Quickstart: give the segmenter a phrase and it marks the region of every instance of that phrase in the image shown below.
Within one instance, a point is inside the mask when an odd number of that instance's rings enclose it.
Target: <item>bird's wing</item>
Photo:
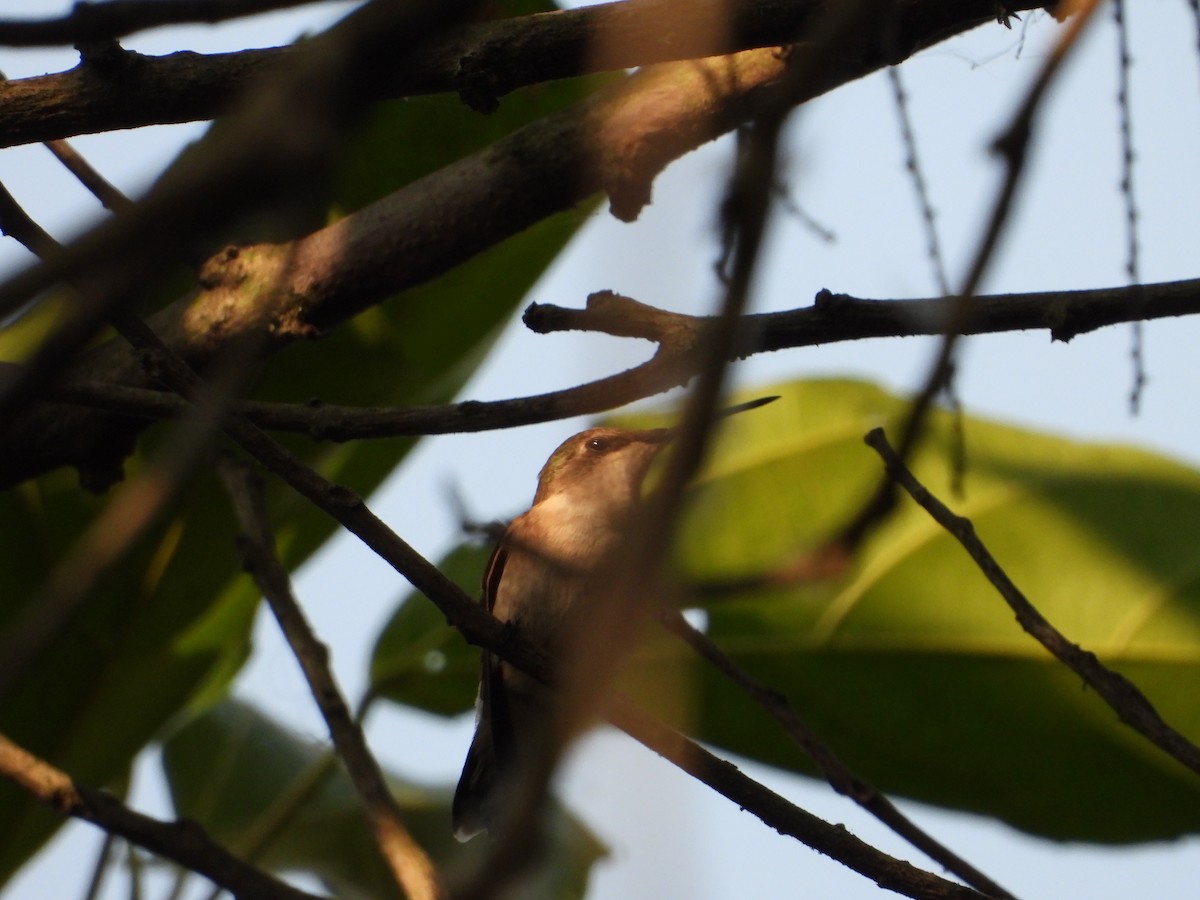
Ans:
[[[501,766],[511,757],[514,731],[511,708],[505,683],[504,663],[490,652],[484,651],[482,657],[480,691],[481,715],[490,720],[494,754]],[[483,602],[486,610],[493,612],[505,565],[510,555],[502,542],[493,551],[483,574]]]
[[[501,661],[486,650],[481,654],[481,669],[476,732],[466,758],[452,804],[452,822],[456,837],[461,841],[468,840],[478,832],[491,826],[496,814],[496,784],[501,763],[512,750],[512,726],[510,706],[505,688]],[[490,613],[494,610],[496,593],[508,554],[501,544],[493,552],[484,571],[482,582],[482,604]]]

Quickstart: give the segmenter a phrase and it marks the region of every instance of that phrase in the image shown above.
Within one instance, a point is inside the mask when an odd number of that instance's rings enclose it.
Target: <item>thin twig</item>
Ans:
[[[241,533],[240,545],[246,567],[262,591],[303,672],[338,753],[361,800],[380,851],[398,885],[411,900],[436,900],[442,893],[434,864],[405,827],[399,806],[388,788],[379,764],[369,750],[362,729],[355,720],[333,676],[329,663],[328,648],[318,640],[293,594],[290,579],[276,554],[274,536],[270,529],[261,480],[245,466],[225,457],[218,468],[234,507]]]
[[[1105,667],[1095,655],[1069,640],[1044,618],[1016,586],[977,536],[970,520],[953,513],[920,483],[890,446],[882,429],[873,429],[866,437],[866,442],[885,462],[888,476],[907,492],[930,516],[961,544],[1013,611],[1021,627],[1058,659],[1079,676],[1115,711],[1121,720],[1196,774],[1200,774],[1200,749],[1164,721],[1144,694],[1125,677]]]
[[[904,87],[902,75],[899,66],[890,66],[887,70],[899,121],[902,141],[905,151],[905,167],[910,176],[920,212],[926,240],[927,256],[933,271],[934,283],[940,293],[947,296],[951,292],[937,228],[935,211],[931,200],[929,188],[917,149],[916,135],[911,120],[908,97]],[[946,378],[942,391],[953,414],[953,440],[950,452],[952,458],[951,479],[955,494],[959,493],[965,470],[966,453],[962,406],[954,377]]]
[[[654,309],[609,291],[592,294],[584,311],[535,304],[526,311],[526,323],[538,333],[581,330],[659,341],[660,346],[650,361],[627,371],[580,386],[522,398],[489,402],[469,401],[442,406],[398,408],[348,407],[322,403],[290,404],[232,401],[235,409],[264,429],[303,433],[315,440],[343,441],[352,439],[469,432],[516,426],[605,411],[685,383],[695,371],[694,342],[715,320]],[[966,335],[1038,329],[1063,342],[1096,329],[1141,318],[1148,319],[1200,314],[1200,280],[1090,290],[978,296],[961,330]],[[821,291],[811,306],[789,311],[749,315],[740,320],[735,352],[740,358],[760,352],[862,339],[942,333],[954,299],[867,299]],[[125,385],[76,382],[63,385],[52,393],[54,400],[133,417],[150,419],[184,414],[188,404],[173,394]],[[28,452],[29,434],[24,432],[21,443],[0,444],[0,486],[10,485],[63,462],[58,443],[38,443],[39,453]],[[127,447],[141,423],[104,417],[106,428],[128,433]],[[68,447],[90,445],[83,435],[67,431],[59,439]],[[0,380],[16,365],[0,363]],[[52,407],[55,422],[68,417]],[[86,467],[80,474],[100,477]]]
[[[923,386],[916,394],[900,427],[896,450],[902,459],[907,459],[917,442],[932,404],[952,378],[957,345],[975,302],[975,296],[991,263],[1001,234],[1007,224],[1015,195],[1025,169],[1026,154],[1035,117],[1048,90],[1099,4],[1099,0],[1074,0],[1063,8],[1062,13],[1071,16],[1005,132],[995,141],[993,147],[1005,162],[1005,177],[997,193],[967,274],[945,322],[943,338]],[[890,513],[896,502],[895,488],[889,479],[882,479],[874,493],[860,511],[835,537],[832,542],[848,550],[859,546],[868,533]]]
[[[1132,63],[1130,52],[1125,0],[1113,0],[1113,16],[1117,37],[1118,61],[1117,72],[1118,80],[1117,103],[1119,114],[1119,130],[1121,145],[1121,171],[1120,188],[1125,208],[1126,250],[1126,272],[1130,285],[1137,286],[1140,281],[1140,255],[1138,221],[1134,174],[1135,154],[1133,140],[1130,87],[1130,71]],[[1132,326],[1131,360],[1133,368],[1133,380],[1129,397],[1131,414],[1137,415],[1147,378],[1144,355],[1144,336],[1141,322],[1135,321]]]
[[[931,201],[929,187],[918,155],[915,132],[911,120],[908,98],[899,67],[891,66],[886,69],[893,94],[893,99],[899,120],[902,142],[905,152],[905,169],[909,174],[920,211],[926,241],[927,255],[933,271],[934,284],[941,294],[949,295],[951,291],[947,274],[936,223],[936,213]]]
[[[57,241],[29,216],[4,185],[0,183],[0,232],[16,240],[37,257],[41,259],[51,257],[61,249]]]
[[[45,142],[46,147],[66,169],[110,211],[116,213],[129,210],[134,203],[102,175],[65,139],[57,139]]]
[[[1188,6],[1192,13],[1195,30],[1195,52],[1198,58],[1200,58],[1200,0],[1187,0]]]
[[[110,211],[115,212],[131,207],[132,202],[126,197],[77,152],[69,142],[63,139],[44,141],[44,146]],[[4,83],[9,79],[0,71],[0,83]]]
[[[106,832],[103,837],[86,891],[84,895],[84,900],[99,900],[106,876],[111,868],[115,845],[119,839],[111,833]]]
[[[740,666],[706,635],[688,622],[677,608],[660,608],[658,618],[665,628],[682,640],[777,722],[789,736],[815,763],[830,786],[856,803],[947,870],[989,897],[1013,899],[1013,895],[976,868],[943,845],[909,819],[889,799],[847,766],[810,728],[784,695],[761,682]]]
[[[67,774],[33,755],[0,733],[0,773],[39,801],[63,814],[95,824],[107,832],[180,864],[208,878],[242,900],[318,900],[315,896],[293,887],[241,861],[214,842],[194,823],[160,821],[133,811],[109,794],[75,784]]]

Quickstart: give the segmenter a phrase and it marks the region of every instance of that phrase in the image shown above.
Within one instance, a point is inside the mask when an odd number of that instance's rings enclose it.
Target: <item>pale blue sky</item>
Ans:
[[[584,742],[563,780],[563,795],[609,844],[614,856],[596,869],[591,896],[603,900],[633,897],[877,898],[876,886],[767,828],[617,734],[602,733]],[[839,239],[824,245],[788,216],[777,218],[754,305],[761,310],[805,306],[819,288],[881,298],[935,294],[886,78],[876,75],[808,106],[792,125],[788,143],[793,197]],[[974,339],[966,346],[959,389],[967,410],[1088,439],[1134,442],[1200,466],[1194,354],[1200,323],[1182,319],[1146,325],[1149,381],[1140,417],[1128,416],[1130,329],[1118,327],[1054,346],[1042,333]],[[1103,13],[1039,119],[1039,139],[1011,229],[985,288],[998,291],[1091,287],[1123,283],[1125,259],[1114,100],[1115,34]],[[959,280],[990,204],[1001,169],[986,151],[1029,82],[1056,25],[1045,15],[1031,15],[1029,29],[989,27],[923,54],[902,68],[953,284]],[[1132,9],[1134,122],[1145,281],[1192,277],[1200,217],[1200,182],[1193,174],[1200,143],[1200,73],[1194,23],[1185,3],[1153,3]],[[611,288],[674,310],[708,311],[719,295],[713,280],[715,184],[731,150],[721,141],[676,163],[655,185],[655,202],[632,227],[599,212],[529,299],[578,306],[592,290]],[[1062,846],[1028,838],[986,820],[904,804],[922,826],[1024,898],[1193,897],[1200,840],[1133,848]],[[453,483],[481,518],[506,517],[528,505],[539,465],[558,442],[584,424],[575,420],[487,435],[440,437],[426,441],[372,501],[373,508],[419,549],[435,558],[459,537],[444,485]],[[333,650],[337,671],[351,696],[362,688],[370,642],[406,586],[352,538],[338,538],[302,573],[297,590]],[[463,396],[486,399],[536,392],[608,373],[643,358],[645,345],[574,335],[537,337],[514,323]],[[736,370],[737,381],[750,384],[802,375],[857,375],[903,390],[920,383],[934,346],[931,340],[910,339],[829,347],[754,358]],[[420,778],[447,782],[456,778],[471,726],[388,710],[373,722],[371,737],[387,765]],[[0,179],[61,238],[93,203],[56,170],[43,148],[31,147],[0,152]],[[306,734],[325,733],[290,657],[264,619],[256,655],[237,688]],[[132,192],[198,127],[185,126],[83,138],[76,144],[105,173]],[[73,825],[6,895],[20,900],[77,894],[99,840],[94,829]],[[748,765],[750,772],[819,815],[923,866],[924,860],[822,785]],[[131,42],[147,52],[245,46],[235,26]],[[68,67],[72,54],[0,53],[0,66],[11,77]],[[266,45],[290,39],[301,17],[292,13],[255,23],[251,42]],[[152,811],[165,812],[152,763],[141,766],[137,801]],[[24,4],[30,15],[63,11],[68,4],[41,0]],[[0,243],[0,267],[17,265],[22,252]]]

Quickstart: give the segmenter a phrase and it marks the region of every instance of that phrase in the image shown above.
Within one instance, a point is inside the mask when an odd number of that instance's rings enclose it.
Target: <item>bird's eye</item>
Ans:
[[[605,441],[601,438],[595,437],[587,441],[586,448],[594,452],[601,452],[605,449],[606,445]]]

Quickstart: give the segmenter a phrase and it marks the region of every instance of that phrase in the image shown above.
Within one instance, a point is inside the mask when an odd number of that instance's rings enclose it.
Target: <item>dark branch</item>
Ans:
[[[977,536],[972,524],[967,518],[954,514],[922,485],[900,460],[889,445],[882,429],[874,429],[866,437],[866,443],[883,458],[889,474],[929,515],[961,544],[1013,611],[1021,627],[1065,665],[1083,679],[1117,714],[1121,720],[1196,774],[1200,774],[1200,749],[1164,721],[1144,694],[1126,678],[1104,666],[1095,655],[1069,640],[1043,617],[1016,586]]]
[[[471,25],[433,46],[376,67],[365,87],[366,98],[374,100],[457,90],[475,107],[487,110],[502,96],[520,86],[585,74],[788,44],[802,40],[825,5],[821,0],[741,0],[732,4],[663,3],[637,0]],[[209,55],[181,52],[158,58],[127,54],[117,67],[100,72],[86,64],[64,73],[19,80],[0,86],[0,147],[124,128],[210,119],[223,113],[239,93],[294,52],[288,47]],[[903,0],[896,19],[894,51],[887,54],[890,63],[930,44],[995,19],[995,0]],[[1014,9],[1038,8],[1036,1],[1005,4]],[[156,2],[156,8],[176,5]]]
[[[319,641],[292,591],[291,581],[277,554],[267,512],[262,480],[245,466],[226,457],[218,468],[240,525],[240,547],[245,566],[264,595],[303,672],[314,699],[328,727],[333,744],[360,799],[379,850],[397,885],[410,900],[435,900],[442,896],[438,874],[431,860],[405,827],[401,810],[386,783],[384,773],[369,749],[360,723],[356,721],[332,673],[327,647]]]
[[[1011,894],[975,867],[951,851],[919,827],[884,795],[852,770],[814,733],[784,695],[761,682],[741,667],[706,635],[691,625],[677,609],[662,609],[658,618],[666,629],[675,634],[777,722],[799,748],[808,755],[834,790],[848,797],[949,872],[989,897],[1013,899]]]
[[[792,837],[874,881],[880,887],[910,897],[926,900],[979,900],[983,896],[974,890],[947,880],[883,853],[856,837],[843,826],[833,826],[791,803],[765,786],[748,777],[733,764],[714,755],[695,742],[630,703],[620,703],[613,713],[610,720],[633,738],[782,834]]]
[[[162,26],[195,23],[213,23],[275,10],[317,3],[321,0],[168,0],[105,0],[105,2],[77,2],[71,12],[54,19],[32,20],[0,20],[0,45],[29,47],[36,46],[71,45],[108,41],[143,30]]]
[[[69,776],[0,735],[0,773],[43,803],[62,814],[93,823],[104,830],[200,874],[241,900],[319,900],[315,896],[295,888],[245,863],[214,842],[195,823],[160,821],[131,810],[111,795],[75,784]]]
[[[486,402],[470,401],[438,406],[399,408],[232,401],[231,408],[265,430],[302,433],[316,440],[332,441],[485,431],[598,413],[665,391],[689,380],[697,365],[692,350],[699,335],[714,320],[655,309],[616,294],[602,292],[592,295],[584,311],[537,304],[526,311],[526,322],[538,333],[579,330],[657,341],[659,348],[651,360],[628,371],[575,387],[534,396]],[[983,334],[1042,329],[1054,340],[1068,341],[1075,336],[1115,324],[1200,313],[1200,279],[1129,287],[976,297],[963,327],[966,334]],[[863,339],[941,334],[954,300],[947,298],[900,300],[863,299],[821,291],[811,307],[743,317],[733,352],[738,359],[761,352]],[[150,419],[183,415],[189,405],[173,393],[109,383],[76,382],[56,390],[53,400],[126,416]],[[0,463],[0,480],[11,477],[11,464]]]

